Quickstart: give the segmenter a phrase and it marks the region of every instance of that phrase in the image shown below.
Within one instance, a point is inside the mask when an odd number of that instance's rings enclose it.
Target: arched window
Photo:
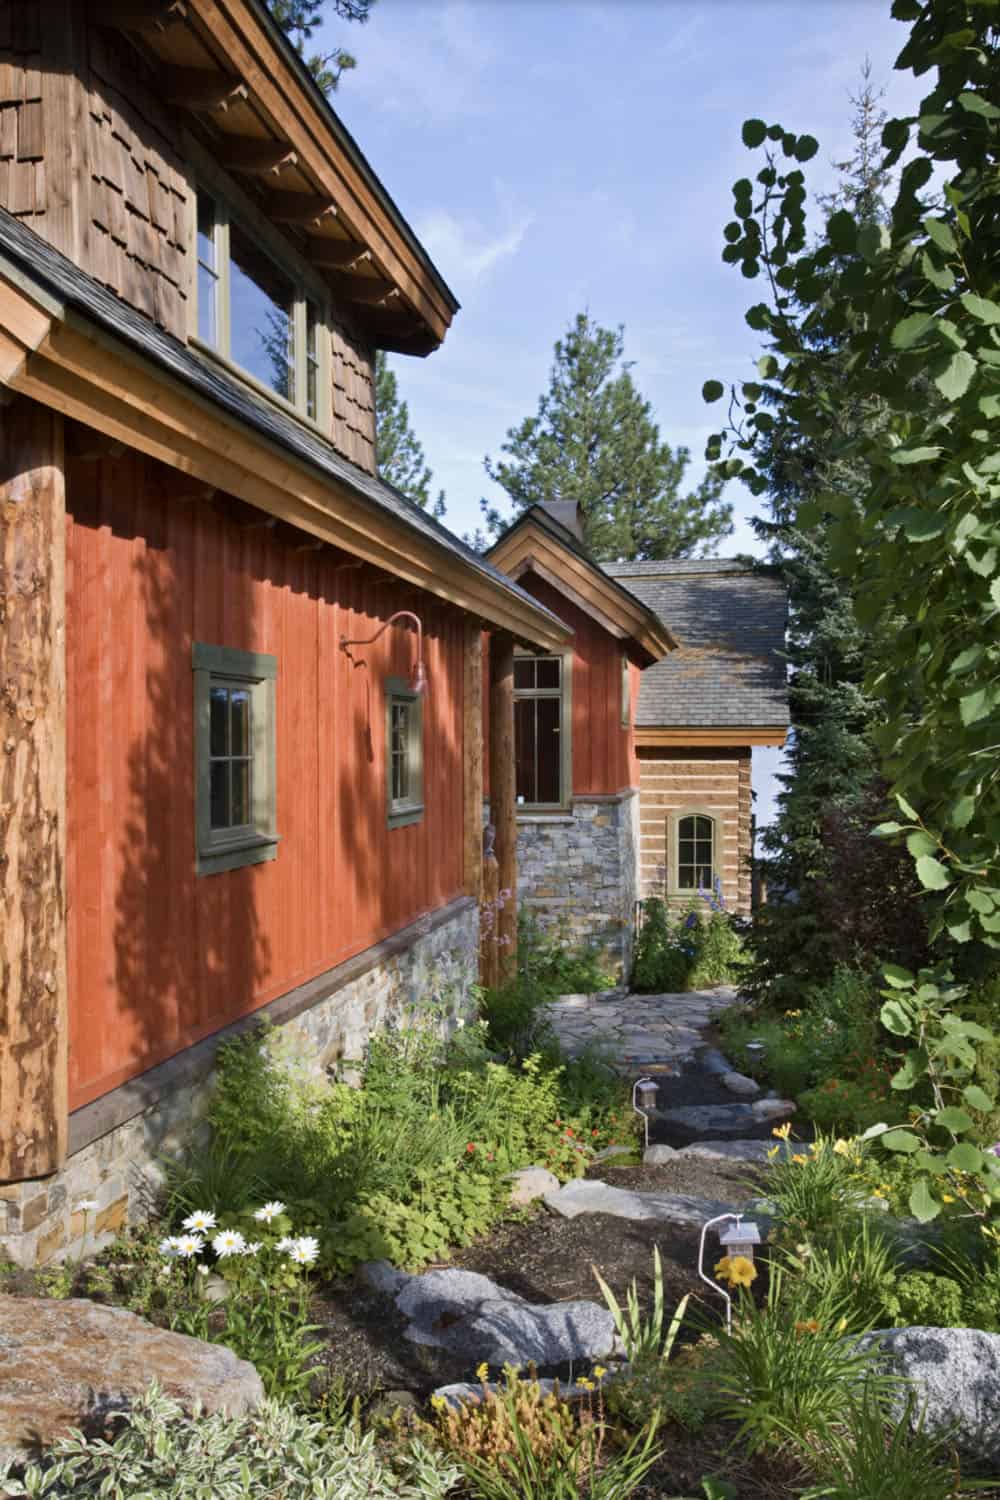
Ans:
[[[677,887],[680,891],[696,891],[700,888],[711,889],[715,875],[715,819],[705,814],[690,814],[678,818],[676,859]]]

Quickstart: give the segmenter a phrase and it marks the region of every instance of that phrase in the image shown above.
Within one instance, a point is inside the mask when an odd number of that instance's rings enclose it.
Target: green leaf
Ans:
[[[894,450],[891,456],[891,462],[897,465],[912,465],[932,461],[940,456],[942,449],[938,446],[922,446],[914,448],[901,448]]]
[[[961,1134],[973,1128],[974,1122],[971,1116],[967,1112],[956,1106],[950,1106],[938,1111],[934,1118],[934,1123],[954,1134]]]
[[[960,830],[966,828],[971,820],[976,808],[976,799],[971,796],[964,796],[957,799],[950,810],[948,821],[950,826]]]
[[[962,697],[959,701],[960,716],[963,724],[967,726],[977,722],[989,714],[994,703],[994,693],[991,685],[987,684]]]
[[[831,246],[838,254],[850,254],[855,251],[857,243],[857,226],[851,214],[845,210],[839,210],[830,217],[827,224],[827,236]]]
[[[947,888],[951,882],[951,876],[946,866],[934,857],[924,856],[916,860],[916,872],[919,880],[926,889],[935,890],[942,890]]]
[[[1000,304],[994,301],[971,292],[965,292],[961,298],[962,304],[971,315],[983,322],[991,325],[1000,323]]]
[[[874,223],[864,224],[858,235],[858,250],[862,257],[869,263],[873,263],[883,251],[887,250],[891,244],[891,237],[888,229],[885,225]]]
[[[937,842],[928,834],[921,829],[909,834],[906,840],[906,846],[912,857],[917,858],[926,855],[934,855],[938,847]]]
[[[897,792],[894,793],[897,804],[905,817],[915,822],[919,821],[918,814],[912,806],[901,793]]]
[[[1000,118],[1000,110],[988,100],[977,94],[967,91],[963,91],[957,95],[957,103],[965,110],[991,120]]]
[[[940,1212],[942,1206],[932,1193],[930,1183],[927,1178],[919,1178],[914,1184],[909,1197],[909,1204],[912,1214],[922,1223],[932,1221]]]
[[[716,380],[709,380],[704,383],[702,389],[703,400],[707,403],[711,403],[720,399],[724,394],[724,387],[722,383]]]
[[[978,913],[989,913],[993,911],[995,904],[993,897],[987,892],[976,888],[972,888],[966,892],[965,898],[969,906]]]
[[[963,1098],[971,1108],[983,1113],[992,1112],[995,1107],[995,1100],[983,1088],[975,1084],[970,1084],[963,1090]]]
[[[957,253],[957,245],[950,227],[942,221],[934,218],[924,219],[924,227],[929,237],[937,247],[949,253]]]
[[[961,673],[977,665],[986,652],[983,644],[977,643],[964,649],[952,662],[949,671],[956,674]]]
[[[912,1024],[910,1014],[900,1002],[895,1000],[889,1000],[880,1009],[880,1020],[885,1029],[898,1036],[907,1036],[911,1034]]]
[[[960,1142],[951,1148],[946,1157],[948,1165],[956,1170],[969,1173],[976,1173],[982,1165],[983,1157],[982,1151],[971,1143],[967,1142]]]
[[[915,977],[912,972],[902,966],[891,964],[887,964],[883,966],[882,972],[887,982],[894,988],[910,988],[914,982]]]
[[[871,831],[874,837],[888,837],[900,833],[904,826],[894,821],[889,821],[878,825]]]
[[[952,356],[947,365],[934,379],[934,383],[947,401],[956,401],[964,395],[975,376],[977,367],[976,360],[966,350],[960,350]]]
[[[757,362],[757,366],[758,372],[762,379],[769,379],[778,373],[778,362],[774,355],[770,354],[765,354],[760,357]]]
[[[819,142],[809,134],[799,136],[794,148],[794,156],[798,161],[803,162],[810,160],[816,155],[819,149]]]
[[[958,920],[946,922],[947,931],[954,941],[963,944],[971,941],[973,936],[971,920]]]
[[[915,313],[909,315],[896,324],[891,333],[890,340],[893,347],[903,350],[913,347],[931,328],[935,320],[932,316],[924,313]]]
[[[927,1071],[928,1059],[926,1051],[918,1047],[906,1055],[901,1066],[890,1080],[890,1086],[895,1090],[905,1091],[911,1089]]]
[[[742,126],[741,133],[743,144],[751,150],[761,146],[767,137],[767,125],[762,121],[754,117],[745,121]]]
[[[904,1154],[911,1154],[921,1148],[922,1143],[919,1137],[907,1130],[901,1129],[895,1129],[890,1131],[881,1138],[881,1142],[887,1149]]]
[[[919,543],[933,539],[943,534],[946,529],[946,524],[943,517],[916,507],[901,507],[891,512],[886,519],[888,525],[901,526],[908,540]]]

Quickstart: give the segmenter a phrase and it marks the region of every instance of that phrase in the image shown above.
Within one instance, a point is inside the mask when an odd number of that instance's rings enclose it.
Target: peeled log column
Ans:
[[[0,725],[3,734],[0,749],[0,1181],[22,1180],[54,1172],[65,1156],[67,1119],[67,1051],[65,897],[66,772],[65,767],[65,504],[62,415],[21,397],[0,410]]]
[[[517,887],[514,703],[514,639],[505,632],[493,633],[490,644],[490,796],[491,820],[496,830],[495,845],[501,902],[497,918],[499,976],[501,984],[515,978],[517,966]]]

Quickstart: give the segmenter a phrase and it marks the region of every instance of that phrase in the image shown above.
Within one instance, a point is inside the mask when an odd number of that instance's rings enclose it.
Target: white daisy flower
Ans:
[[[269,1223],[284,1211],[285,1207],[284,1203],[278,1200],[274,1200],[267,1203],[262,1207],[255,1211],[253,1217],[258,1221]]]
[[[259,1253],[262,1248],[262,1242],[250,1242],[245,1247],[243,1253],[248,1256],[253,1256]]]
[[[220,1259],[235,1254],[241,1254],[245,1251],[246,1243],[244,1236],[240,1232],[233,1230],[222,1230],[212,1241],[212,1247]]]
[[[96,1211],[98,1207],[98,1201],[91,1199],[81,1199],[75,1206],[75,1212],[87,1212]]]
[[[173,1258],[179,1254],[177,1236],[170,1236],[161,1240],[158,1248],[162,1255]]]
[[[193,1234],[189,1234],[176,1237],[176,1252],[179,1257],[187,1259],[198,1255],[203,1248],[204,1242],[200,1236]]]
[[[293,1237],[285,1236],[276,1242],[275,1249],[279,1252],[289,1252],[297,1242]]]
[[[192,1213],[182,1221],[182,1227],[190,1231],[202,1234],[215,1227],[217,1222],[215,1214],[208,1211],[199,1210]]]
[[[309,1265],[315,1261],[318,1255],[319,1247],[318,1241],[314,1237],[304,1236],[293,1241],[288,1251],[289,1256],[296,1264]]]
[[[207,1277],[210,1273],[209,1266],[200,1263],[196,1268],[198,1274],[203,1277]]]

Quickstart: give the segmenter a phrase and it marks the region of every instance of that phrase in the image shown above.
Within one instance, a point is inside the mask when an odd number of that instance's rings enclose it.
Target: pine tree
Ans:
[[[328,0],[267,0],[268,7],[273,17],[291,39],[313,75],[318,85],[327,96],[336,91],[343,73],[356,67],[356,60],[353,55],[339,47],[328,53],[315,53],[307,57],[306,45],[321,24],[323,9]],[[376,0],[330,0],[335,14],[342,19],[365,23]]]
[[[506,490],[517,512],[545,501],[577,501],[584,511],[586,541],[597,558],[632,560],[706,555],[731,529],[731,506],[720,500],[724,481],[711,474],[687,494],[680,494],[691,455],[686,447],[672,448],[661,439],[650,404],[637,390],[624,355],[624,330],[603,328],[582,312],[555,346],[549,389],[539,400],[536,414],[509,430],[501,450],[506,459],[485,459],[487,475]],[[487,527],[495,537],[507,522],[498,510],[484,501],[482,507]]]
[[[430,499],[432,472],[426,461],[422,445],[411,427],[407,402],[400,398],[397,377],[390,368],[385,353],[380,350],[376,356],[375,396],[376,416],[376,463],[378,474],[426,510]],[[444,491],[440,490],[433,507],[433,515],[443,517],[446,508]]]

